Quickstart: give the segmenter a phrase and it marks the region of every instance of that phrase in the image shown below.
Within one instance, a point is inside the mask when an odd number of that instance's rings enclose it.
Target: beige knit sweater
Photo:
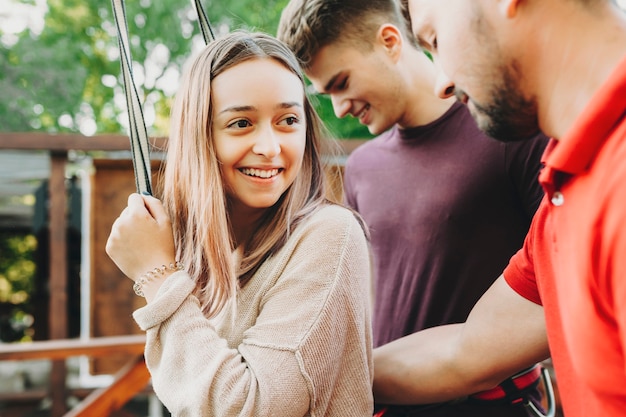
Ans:
[[[156,394],[173,415],[179,417],[266,416],[270,417],[334,416],[338,417],[371,416],[373,411],[370,310],[370,264],[368,247],[363,231],[351,212],[338,206],[327,206],[298,227],[282,249],[266,261],[238,294],[236,315],[226,308],[217,319],[207,320],[201,312],[197,298],[191,295],[194,285],[184,270],[168,277],[151,303],[135,311],[133,315],[140,328],[147,331],[145,355]]]

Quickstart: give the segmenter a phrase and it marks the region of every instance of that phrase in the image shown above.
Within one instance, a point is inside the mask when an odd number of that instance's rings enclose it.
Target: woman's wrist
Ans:
[[[178,261],[174,261],[167,264],[162,265],[151,270],[145,273],[138,278],[135,282],[133,286],[133,290],[138,296],[145,297],[144,286],[155,280],[159,278],[165,278],[170,275],[174,272],[184,269],[184,264]]]

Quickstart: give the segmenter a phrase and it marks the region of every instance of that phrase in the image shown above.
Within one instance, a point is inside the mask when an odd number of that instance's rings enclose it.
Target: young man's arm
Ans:
[[[491,388],[517,372],[549,357],[543,308],[517,294],[501,276],[476,304],[465,323],[434,327],[404,337],[374,350],[374,390],[375,402],[383,404],[416,404],[446,401]]]

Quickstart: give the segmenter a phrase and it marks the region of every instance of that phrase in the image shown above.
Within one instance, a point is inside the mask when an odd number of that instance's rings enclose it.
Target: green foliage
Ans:
[[[35,270],[35,263],[33,259],[36,246],[36,240],[34,236],[30,235],[15,235],[14,233],[0,232],[0,302],[6,303],[17,304],[25,302],[33,288],[33,281]]]
[[[0,107],[0,130],[9,131],[82,132],[86,134],[105,133],[125,133],[127,118],[120,73],[119,54],[111,2],[98,0],[48,0],[43,30],[37,34],[28,29],[18,34],[17,42],[9,44],[0,42],[0,91],[4,92]],[[177,83],[184,62],[201,40],[194,7],[190,0],[134,0],[125,2],[135,79],[143,99],[149,135],[166,135],[173,86]],[[205,0],[203,4],[216,32],[221,33],[237,28],[253,29],[275,34],[281,11],[289,0]],[[321,99],[318,109],[322,117],[338,137],[369,137],[367,131],[354,120],[336,120],[328,100]],[[17,0],[23,4],[33,4],[33,0]]]
[[[358,139],[371,138],[372,136],[366,127],[350,116],[339,120],[335,115],[330,99],[324,95],[317,95],[311,99],[320,117],[325,123],[331,133],[337,138]]]
[[[254,0],[234,0],[226,1],[211,0],[203,2],[205,10],[210,20],[219,24],[227,26],[231,29],[238,28],[245,28],[253,30],[260,30],[271,34],[275,34],[282,10],[286,5],[289,0],[266,0],[262,1]]]
[[[28,338],[29,328],[32,324],[32,317],[28,312],[32,307],[30,301],[30,295],[33,291],[36,265],[34,261],[34,256],[37,244],[35,236],[28,234],[22,235],[4,231],[0,233],[0,341],[9,342]]]

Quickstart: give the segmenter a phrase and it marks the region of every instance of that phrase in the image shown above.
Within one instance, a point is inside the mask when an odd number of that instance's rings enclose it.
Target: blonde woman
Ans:
[[[373,415],[369,289],[370,275],[368,245],[362,224],[352,212],[326,200],[320,151],[322,126],[306,96],[301,70],[289,49],[270,35],[235,32],[210,44],[188,67],[172,111],[171,128],[161,201],[134,193],[112,229],[106,249],[119,268],[135,282],[135,292],[146,297],[147,305],[134,312],[135,321],[147,334],[145,356],[157,395],[174,416],[369,416]]]

